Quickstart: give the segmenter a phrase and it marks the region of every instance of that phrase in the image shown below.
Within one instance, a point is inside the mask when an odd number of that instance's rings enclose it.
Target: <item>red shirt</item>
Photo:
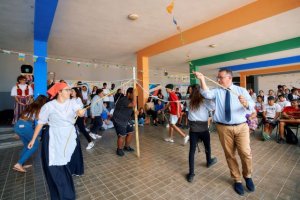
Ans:
[[[300,119],[300,108],[295,108],[291,106],[288,106],[284,108],[282,112],[286,113],[286,114],[291,116],[296,119]]]
[[[170,109],[170,114],[175,115],[177,115],[179,113],[179,114],[181,113],[181,109],[180,102],[176,102],[174,101],[178,101],[178,96],[174,93],[176,92],[172,92],[170,93],[169,93]],[[178,110],[179,107],[179,111]],[[179,103],[179,106],[178,105]]]

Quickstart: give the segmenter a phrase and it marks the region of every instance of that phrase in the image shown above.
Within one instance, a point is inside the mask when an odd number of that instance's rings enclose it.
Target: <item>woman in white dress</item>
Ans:
[[[84,116],[85,109],[81,109],[80,105],[70,99],[71,88],[65,83],[57,83],[49,89],[48,92],[52,100],[55,96],[57,98],[45,104],[42,108],[39,115],[38,125],[36,126],[33,137],[28,145],[28,149],[32,148],[39,133],[44,125],[48,124],[49,126],[43,131],[42,140],[42,147],[41,151],[42,155],[42,161],[44,172],[50,192],[51,199],[58,199],[62,200],[69,199],[75,199],[75,189],[71,173],[67,164],[70,162],[72,155],[76,147],[76,140],[77,136],[74,124],[74,119],[76,115],[80,116]]]

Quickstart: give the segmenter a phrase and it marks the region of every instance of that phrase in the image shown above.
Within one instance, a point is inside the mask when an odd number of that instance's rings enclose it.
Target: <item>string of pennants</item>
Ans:
[[[24,53],[15,51],[0,49],[0,53],[7,54],[13,54],[18,56],[18,60],[23,62],[26,61],[26,55],[28,58],[28,56],[32,58],[32,62],[36,62],[38,58],[44,58],[45,60],[45,62],[53,61],[58,62],[58,61],[67,63],[68,64],[76,64],[78,67],[83,66],[89,67],[94,66],[96,69],[98,66],[103,67],[109,68],[113,67],[128,70],[132,70],[132,67],[129,67],[125,65],[112,64],[106,63],[108,64],[91,63],[87,62],[75,61],[70,59],[66,59],[49,57],[38,56],[28,53]],[[176,75],[170,75],[166,78],[169,78],[177,80],[188,80],[189,76],[183,75],[179,75],[177,72]],[[151,70],[149,71],[154,71],[154,76],[158,76],[158,72],[162,72],[159,70]]]
[[[0,47],[0,53],[7,54],[13,54],[18,56],[18,60],[23,62],[26,60],[26,56],[28,56],[32,58],[32,62],[36,62],[38,58],[42,58],[46,61],[45,62],[53,61],[58,62],[64,62],[68,64],[75,64],[79,67],[82,66],[89,67],[94,66],[95,68],[99,66],[105,67],[110,68],[108,67],[114,66],[115,68],[119,68],[127,70],[132,70],[132,67],[131,67],[124,65],[108,63],[100,63],[102,64],[97,63],[87,62],[77,61],[70,59],[57,58],[51,57],[47,57],[34,55],[30,53],[26,53],[9,50],[1,49]]]

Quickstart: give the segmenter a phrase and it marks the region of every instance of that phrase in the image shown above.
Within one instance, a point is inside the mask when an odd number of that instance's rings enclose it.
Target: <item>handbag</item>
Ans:
[[[208,121],[189,121],[190,131],[191,132],[201,132],[208,131]]]

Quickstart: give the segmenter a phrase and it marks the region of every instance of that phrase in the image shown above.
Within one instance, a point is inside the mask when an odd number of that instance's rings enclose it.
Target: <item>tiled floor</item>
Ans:
[[[140,141],[141,157],[137,158],[134,153],[128,153],[123,157],[115,156],[116,136],[113,129],[103,133],[103,138],[96,143],[96,147],[90,151],[85,151],[86,141],[82,136],[82,142],[85,166],[85,174],[81,177],[74,177],[77,195],[77,199],[126,199],[130,200],[141,199],[175,199],[273,199],[300,199],[300,146],[286,145],[279,145],[275,141],[263,142],[251,135],[251,145],[253,153],[254,169],[253,179],[256,184],[256,191],[252,193],[246,192],[244,197],[237,196],[232,188],[232,182],[217,134],[211,133],[212,154],[218,157],[218,163],[210,169],[206,169],[202,143],[200,146],[202,153],[196,153],[196,175],[193,183],[188,183],[185,179],[185,175],[188,171],[188,154],[189,146],[181,146],[182,139],[177,136],[174,144],[163,142],[168,129],[164,127],[156,127],[146,126],[140,128]],[[18,158],[21,146],[12,148],[0,149],[0,199],[49,199],[47,192],[47,186],[44,180],[39,155],[35,155],[31,161],[34,165],[25,175],[11,170]]]

